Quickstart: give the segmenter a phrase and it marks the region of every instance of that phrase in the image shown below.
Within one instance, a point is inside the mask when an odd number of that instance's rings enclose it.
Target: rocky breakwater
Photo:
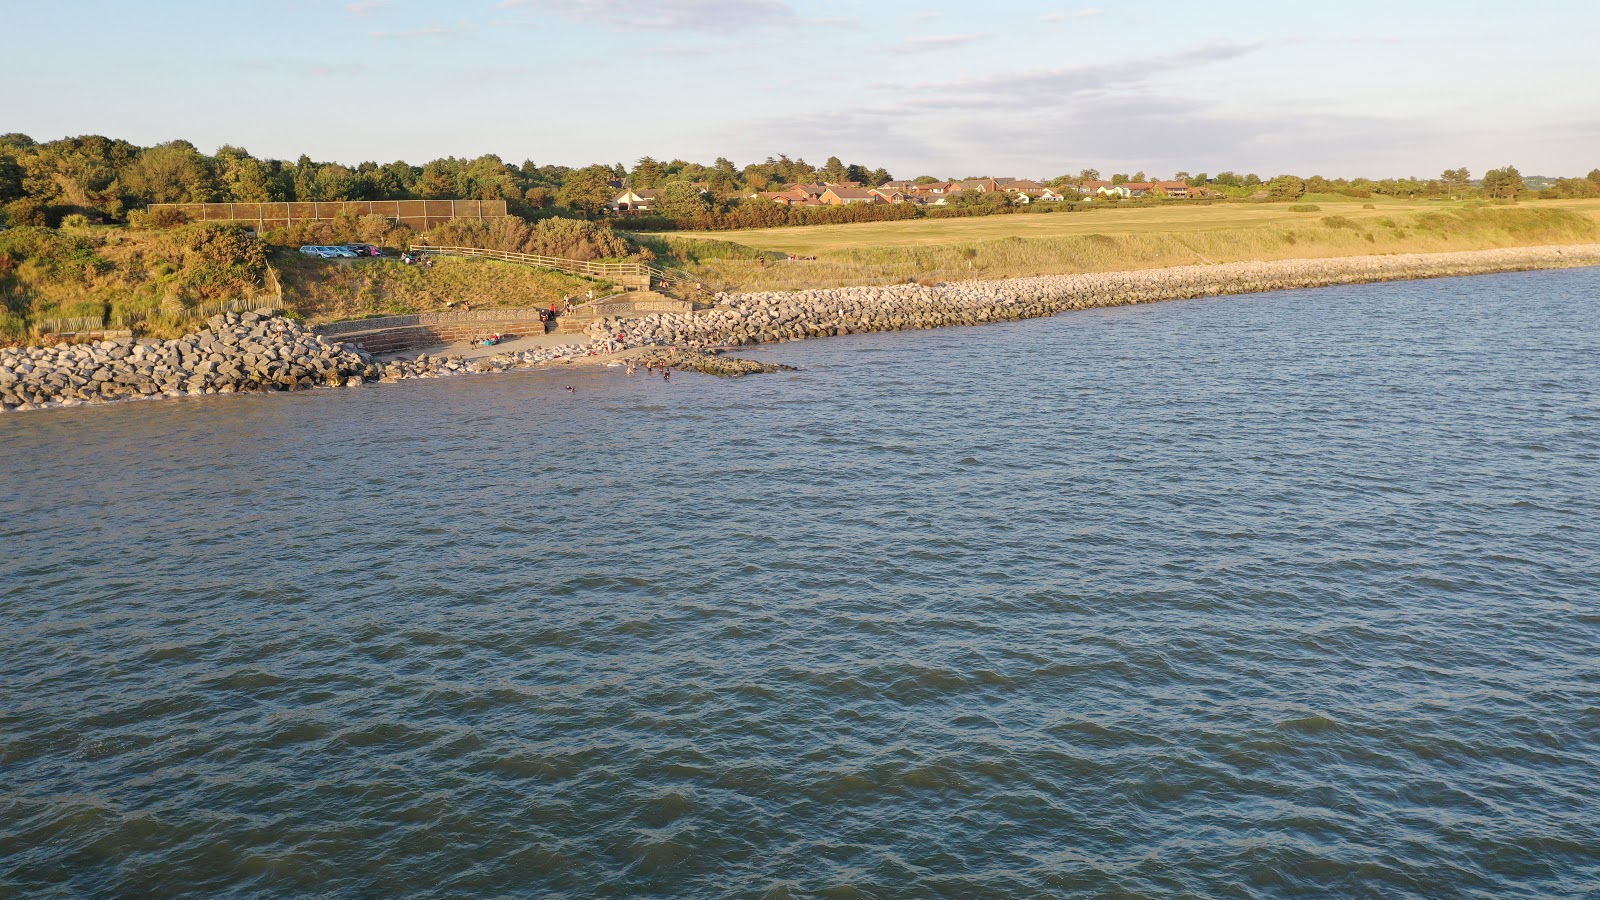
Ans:
[[[993,323],[1053,315],[1062,311],[1211,296],[1357,283],[1482,274],[1533,269],[1600,265],[1600,244],[1427,254],[1411,254],[1200,265],[1147,270],[975,281],[718,295],[715,309],[697,313],[658,313],[632,319],[607,318],[590,326],[588,333],[597,339],[613,339],[628,347],[655,345],[694,348],[754,344],[858,333]]]
[[[312,334],[295,321],[271,314],[249,312],[212,317],[206,330],[169,341],[138,342],[130,338],[73,344],[0,350],[0,411],[158,397],[174,397],[254,391],[290,391],[322,386],[352,386],[381,374],[366,354]]]
[[[650,367],[670,368],[682,371],[691,371],[723,377],[738,377],[749,374],[795,371],[794,367],[725,355],[716,351],[699,351],[672,349],[650,350],[635,358],[632,362]]]

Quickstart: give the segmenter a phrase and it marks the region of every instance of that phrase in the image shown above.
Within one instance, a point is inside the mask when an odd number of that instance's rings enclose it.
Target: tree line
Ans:
[[[530,220],[553,216],[596,217],[603,214],[621,185],[662,191],[656,215],[681,227],[750,227],[903,217],[905,212],[794,209],[749,200],[750,195],[800,182],[855,182],[873,188],[893,179],[889,171],[829,157],[821,167],[783,155],[740,167],[723,157],[708,165],[681,160],[639,159],[631,168],[620,163],[574,167],[507,162],[493,153],[473,158],[444,157],[417,166],[402,160],[381,164],[370,160],[354,166],[315,161],[304,155],[293,161],[260,158],[229,144],[208,155],[183,139],[144,148],[122,139],[91,135],[41,142],[19,133],[0,135],[0,224],[55,226],[69,215],[116,224],[154,203],[455,199],[504,200],[513,213]],[[1257,174],[1176,172],[1171,179],[1207,188],[1225,198],[1293,199],[1309,193],[1353,196],[1516,198],[1530,193],[1516,167],[1506,166],[1474,179],[1465,168],[1445,170],[1438,178],[1336,179],[1282,175],[1264,179]],[[1584,178],[1561,178],[1535,195],[1542,197],[1600,197],[1600,168]],[[1101,180],[1098,170],[1086,169],[1049,180],[1056,187]],[[1167,180],[1136,172],[1112,174],[1112,183]],[[963,212],[972,215],[999,204],[987,203]],[[953,180],[923,174],[918,183]]]

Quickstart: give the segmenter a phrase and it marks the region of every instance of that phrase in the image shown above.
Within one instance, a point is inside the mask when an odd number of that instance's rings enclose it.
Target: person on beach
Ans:
[[[670,382],[670,370],[663,366],[663,376],[664,382]]]

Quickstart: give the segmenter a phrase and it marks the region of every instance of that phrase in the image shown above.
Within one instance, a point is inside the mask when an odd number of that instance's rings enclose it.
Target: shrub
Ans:
[[[1289,212],[1304,213],[1321,212],[1321,207],[1314,204],[1295,204],[1288,207]]]
[[[1321,221],[1326,227],[1336,229],[1344,229],[1359,230],[1357,224],[1345,216],[1324,216]]]
[[[80,230],[89,228],[90,223],[86,215],[79,213],[75,213],[65,216],[61,223],[61,228],[66,229]]]

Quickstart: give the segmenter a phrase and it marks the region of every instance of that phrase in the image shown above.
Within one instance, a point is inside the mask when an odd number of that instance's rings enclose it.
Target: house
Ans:
[[[1117,185],[1107,181],[1086,181],[1077,186],[1079,193],[1086,195],[1097,195],[1103,197],[1114,197],[1127,198],[1133,196],[1127,185]]]
[[[826,185],[802,183],[798,183],[790,186],[787,190],[797,192],[806,197],[813,199],[820,199],[823,193],[826,189]]]
[[[1163,181],[1156,184],[1167,196],[1180,199],[1198,195],[1198,191],[1183,181]]]
[[[872,188],[869,193],[875,195],[888,203],[905,203],[907,198],[905,192],[895,189],[890,189],[886,187]]]
[[[823,205],[843,206],[860,203],[882,203],[887,202],[880,196],[869,190],[858,187],[838,187],[828,186],[819,199]]]
[[[1154,182],[1126,182],[1121,186],[1130,193],[1127,195],[1136,198],[1143,197],[1150,193],[1156,186]]]
[[[964,192],[986,193],[999,191],[1001,186],[992,178],[962,180],[956,186],[956,190]]]
[[[1002,189],[1013,195],[1014,200],[1019,203],[1025,203],[1033,200],[1058,201],[1063,199],[1063,195],[1059,192],[1037,182],[1026,179],[1010,180]]]
[[[892,180],[879,185],[879,189],[898,191],[908,196],[918,191],[921,186],[912,181],[896,180]]]
[[[628,188],[619,193],[610,203],[610,208],[615,211],[624,212],[634,212],[649,211],[657,205],[660,199],[660,191],[652,189],[639,190]]]

